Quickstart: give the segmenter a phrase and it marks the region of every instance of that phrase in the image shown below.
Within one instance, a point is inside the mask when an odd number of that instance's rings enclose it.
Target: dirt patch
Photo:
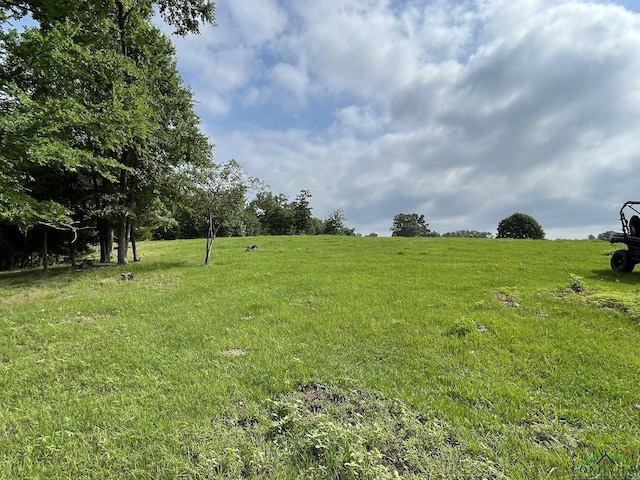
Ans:
[[[58,325],[79,324],[89,323],[93,323],[98,322],[103,320],[108,317],[104,315],[90,315],[78,313],[77,314],[68,316],[64,321],[58,322]]]
[[[487,333],[490,331],[489,327],[481,324],[476,324],[476,325],[478,332],[483,333]]]
[[[557,451],[561,450],[572,451],[579,446],[578,433],[575,427],[563,422],[553,421],[537,420],[539,421],[525,422],[521,425],[527,432],[532,441],[546,448],[551,451]]]
[[[500,303],[506,306],[513,307],[520,307],[520,304],[514,299],[509,295],[505,293],[496,293],[494,296]]]
[[[332,390],[328,387],[321,384],[313,383],[301,385],[298,389],[302,397],[302,400],[309,410],[316,413],[325,411],[329,408],[338,406],[346,401],[345,397]]]
[[[248,351],[247,349],[239,348],[236,348],[232,349],[228,349],[221,352],[223,355],[230,356],[242,356],[247,355]]]

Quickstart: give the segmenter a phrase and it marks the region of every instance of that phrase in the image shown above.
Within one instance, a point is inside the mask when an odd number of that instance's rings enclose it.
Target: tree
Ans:
[[[401,214],[394,215],[393,223],[393,227],[391,228],[392,236],[402,236],[406,237],[425,236],[434,236],[435,232],[431,231],[425,221],[424,215],[419,215],[415,213],[409,214]]]
[[[204,171],[200,170],[194,174],[197,176],[195,184],[199,187],[193,192],[192,202],[194,211],[206,219],[207,232],[206,237],[206,250],[204,264],[208,265],[210,261],[210,253],[218,233],[223,225],[236,222],[245,214],[246,198],[247,191],[255,184],[256,180],[247,176],[240,165],[234,159],[222,165],[213,165]]]
[[[291,235],[294,231],[294,218],[293,211],[288,203],[287,197],[283,194],[275,195],[268,191],[262,191],[257,194],[255,199],[250,204],[251,208],[255,211],[258,219],[261,225],[262,233],[268,235]]]
[[[298,195],[292,205],[293,215],[293,226],[295,234],[308,234],[311,227],[312,211],[308,199],[312,196],[309,190],[303,189]]]
[[[498,227],[497,238],[537,239],[544,239],[545,235],[544,231],[539,223],[534,218],[529,215],[521,213],[515,213],[510,216],[500,221]]]
[[[336,210],[332,212],[324,222],[324,229],[323,233],[329,235],[355,235],[354,229],[347,228],[345,224],[346,218],[342,210]]]

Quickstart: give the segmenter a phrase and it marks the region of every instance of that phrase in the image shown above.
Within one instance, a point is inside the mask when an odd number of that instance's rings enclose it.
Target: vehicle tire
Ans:
[[[635,264],[631,258],[628,250],[618,250],[611,256],[611,266],[612,270],[619,272],[630,272],[634,270]]]

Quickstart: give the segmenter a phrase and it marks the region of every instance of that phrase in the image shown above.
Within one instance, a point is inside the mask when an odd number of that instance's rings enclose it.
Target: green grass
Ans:
[[[309,237],[266,237],[250,239],[217,239],[211,267],[203,267],[204,241],[152,242],[138,246],[144,261],[125,267],[0,273],[0,478],[394,478],[454,478],[567,479],[595,453],[620,456],[631,468],[640,464],[640,272],[623,275],[612,272],[608,263],[613,246],[600,241],[557,241]],[[120,272],[133,271],[136,279],[122,282]],[[245,244],[260,244],[257,252],[244,252]]]

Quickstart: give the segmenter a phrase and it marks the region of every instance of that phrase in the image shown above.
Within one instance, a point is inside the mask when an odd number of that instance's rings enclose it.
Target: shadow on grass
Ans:
[[[15,287],[29,286],[34,287],[47,283],[53,280],[74,277],[78,277],[97,272],[105,272],[105,276],[115,274],[119,275],[122,271],[131,271],[136,274],[140,274],[156,272],[162,270],[171,270],[175,269],[201,265],[191,264],[186,261],[165,261],[149,263],[137,262],[132,262],[126,265],[119,265],[115,264],[89,268],[77,269],[69,265],[56,265],[46,271],[42,269],[33,269],[4,272],[0,272],[0,282],[8,286]]]
[[[192,262],[171,260],[173,261],[155,261],[150,263],[140,262],[132,262],[124,266],[113,265],[120,270],[117,271],[126,270],[136,273],[144,273],[153,272],[161,270],[168,270],[198,266],[203,266],[199,263]]]
[[[640,271],[638,272],[625,273],[615,272],[610,269],[600,269],[596,270],[592,270],[590,278],[598,280],[602,280],[614,283],[619,283],[633,285],[640,285]]]
[[[36,286],[45,283],[52,279],[66,277],[77,272],[70,266],[55,266],[46,271],[42,269],[32,269],[4,272],[0,272],[0,280],[4,284],[10,286],[25,286],[23,285]]]

